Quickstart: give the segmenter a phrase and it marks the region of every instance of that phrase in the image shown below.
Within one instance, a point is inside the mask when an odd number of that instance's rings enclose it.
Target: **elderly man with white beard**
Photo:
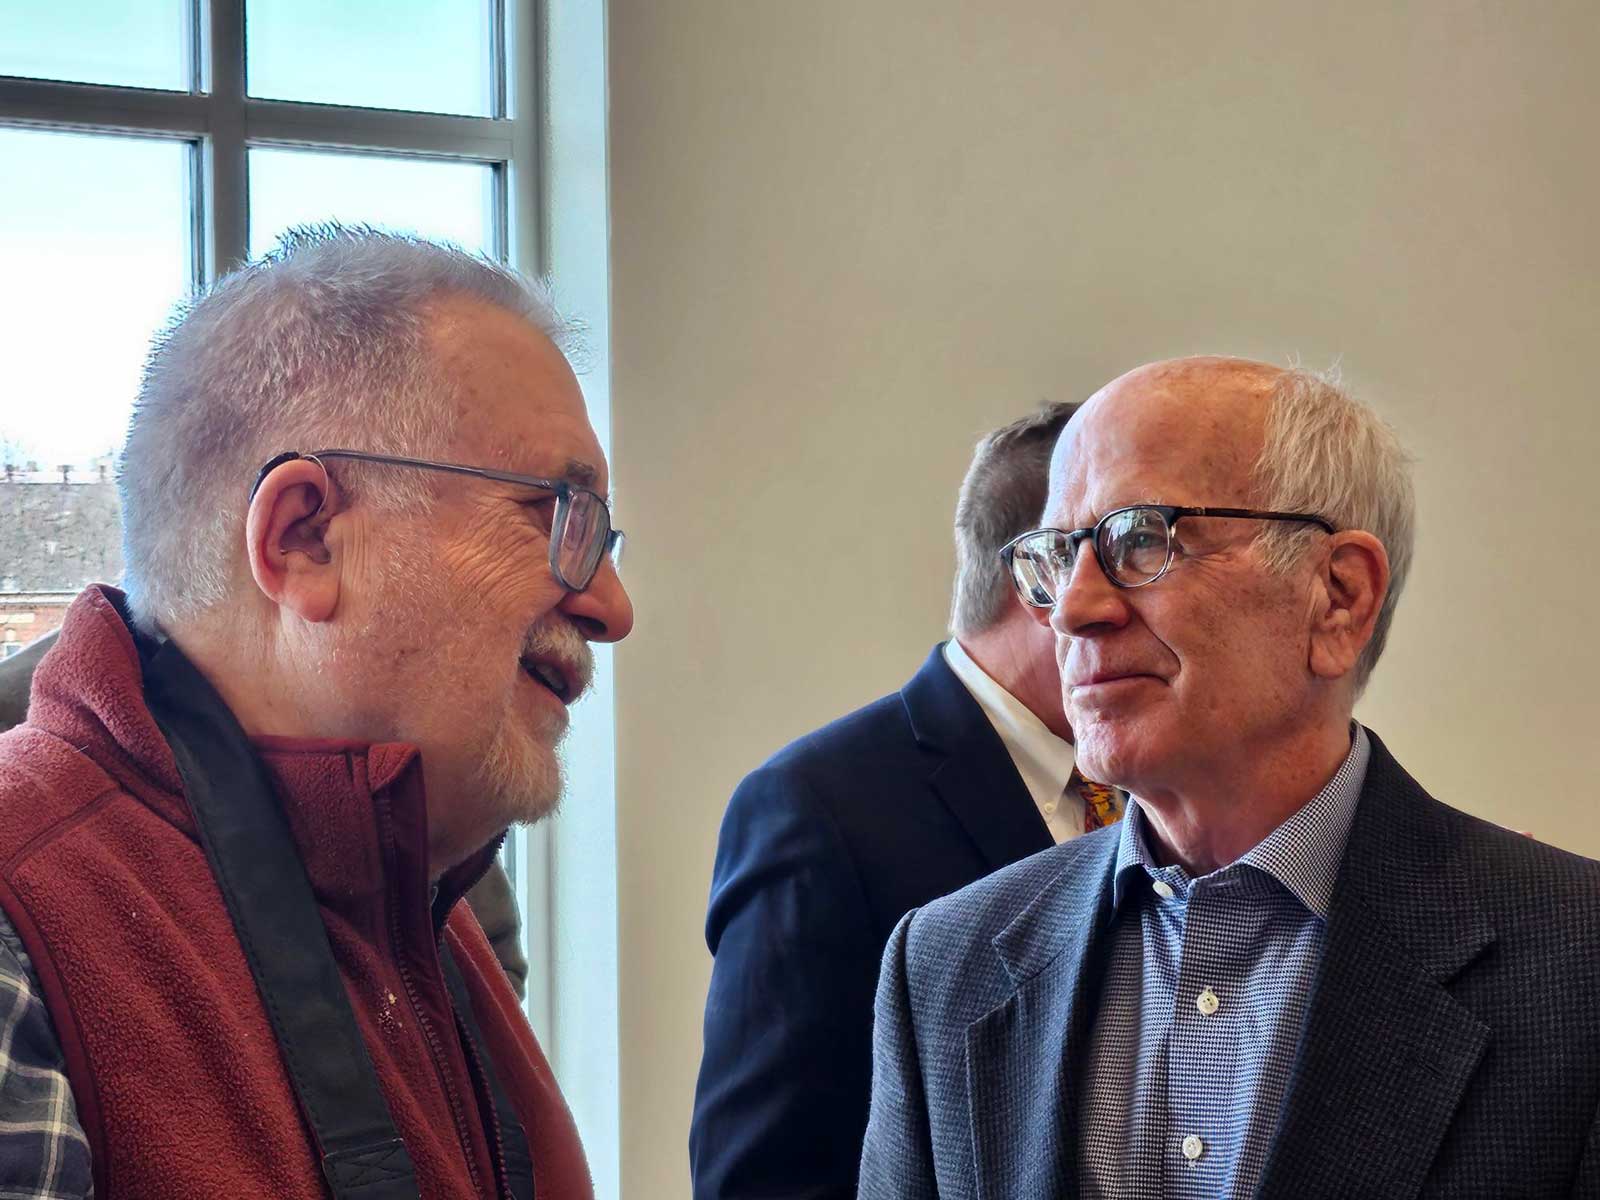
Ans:
[[[887,945],[877,994],[872,1106],[861,1171],[862,1198],[1188,1198],[1600,1197],[1600,865],[1471,817],[1430,797],[1352,710],[1382,651],[1412,554],[1413,500],[1406,455],[1373,411],[1324,377],[1230,358],[1197,358],[1150,364],[1111,382],[1076,412],[1056,444],[1044,524],[1004,549],[1021,600],[1054,630],[1064,701],[1084,771],[1131,792],[1124,823],[1050,849],[906,916]],[[1497,548],[1487,545],[1480,566],[1490,582]]]
[[[193,303],[152,350],[120,465],[127,593],[97,585],[79,596],[35,677],[28,721],[0,739],[0,1194],[23,1196],[483,1197],[588,1197],[592,1192],[575,1128],[549,1070],[462,894],[486,871],[509,824],[548,815],[561,795],[557,744],[593,670],[589,643],[626,637],[633,611],[615,570],[605,461],[561,345],[567,331],[540,287],[487,262],[427,242],[334,227],[302,232]]]

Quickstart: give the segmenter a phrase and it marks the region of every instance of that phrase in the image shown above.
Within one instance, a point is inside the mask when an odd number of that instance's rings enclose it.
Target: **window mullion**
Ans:
[[[486,118],[248,98],[244,106],[245,133],[251,146],[270,144],[472,159],[487,162],[504,160],[511,148],[507,123]]]
[[[490,99],[489,114],[491,118],[502,119],[510,116],[509,54],[508,50],[506,0],[487,0],[490,26]]]
[[[542,150],[540,132],[544,127],[541,88],[536,85],[545,36],[540,20],[537,0],[503,0],[496,10],[504,45],[500,78],[510,133],[510,146],[501,175],[501,219],[507,242],[505,251],[509,264],[532,277],[548,273],[543,251],[545,240],[541,208]]]
[[[204,146],[205,215],[208,234],[206,242],[205,277],[209,282],[246,261],[248,241],[248,198],[246,152],[246,86],[244,0],[199,0],[208,5],[207,40],[209,51],[206,75],[209,82],[211,111],[210,134]]]
[[[207,107],[203,99],[178,92],[0,76],[0,123],[92,131],[156,135],[197,135],[206,131]]]

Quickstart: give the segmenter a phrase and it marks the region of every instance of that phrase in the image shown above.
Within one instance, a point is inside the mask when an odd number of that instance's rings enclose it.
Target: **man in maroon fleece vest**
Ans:
[[[572,1118],[480,928],[459,898],[487,868],[509,823],[545,816],[560,798],[557,744],[593,670],[589,643],[627,636],[633,609],[615,571],[604,459],[562,349],[565,330],[537,285],[460,252],[408,239],[331,227],[293,234],[272,257],[220,282],[171,328],[152,352],[121,463],[127,594],[97,586],[80,595],[36,675],[28,722],[0,737],[0,1195],[26,1197],[494,1197],[587,1198],[593,1193]]]

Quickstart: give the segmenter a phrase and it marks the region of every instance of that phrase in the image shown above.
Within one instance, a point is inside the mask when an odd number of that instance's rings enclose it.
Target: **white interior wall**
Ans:
[[[1595,598],[1600,583],[1592,460],[1600,428],[1588,358],[1600,321],[1600,237],[1595,232],[1600,8],[1590,3],[1153,3],[915,0],[713,3],[612,0],[609,11],[614,472],[638,627],[616,654],[622,1195],[687,1196],[686,1139],[708,960],[700,932],[717,823],[735,781],[786,740],[903,682],[944,627],[954,491],[976,435],[1047,398],[1081,398],[1123,369],[1152,358],[1203,350],[1343,366],[1348,380],[1395,424],[1419,459],[1420,546],[1413,580],[1362,715],[1440,798],[1598,856]]]

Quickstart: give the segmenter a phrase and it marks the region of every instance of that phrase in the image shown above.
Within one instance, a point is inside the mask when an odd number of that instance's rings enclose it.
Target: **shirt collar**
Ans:
[[[1244,864],[1251,866],[1280,883],[1312,913],[1325,921],[1329,914],[1332,893],[1370,758],[1370,740],[1359,723],[1352,722],[1351,748],[1335,774],[1317,794],[1236,861],[1203,878],[1211,878]],[[1186,895],[1190,885],[1198,882],[1179,866],[1160,867],[1149,850],[1147,824],[1142,805],[1134,796],[1122,823],[1113,886],[1113,906],[1119,910],[1141,870],[1151,880],[1164,880],[1178,895]]]
[[[1048,781],[1047,790],[1057,797],[1070,780],[1075,765],[1075,749],[1073,744],[1051,732],[1037,716],[984,671],[953,636],[945,645],[944,654],[948,665],[982,708],[1026,781]]]

